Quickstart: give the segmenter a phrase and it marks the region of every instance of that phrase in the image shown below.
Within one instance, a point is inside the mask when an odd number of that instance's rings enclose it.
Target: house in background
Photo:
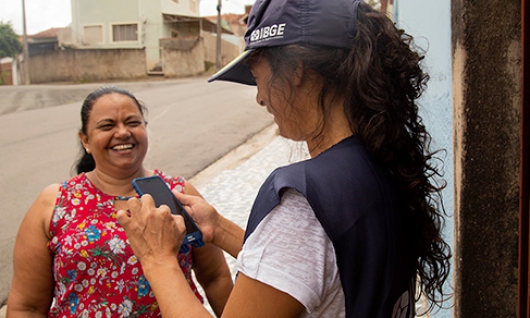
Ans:
[[[55,40],[54,50],[42,50],[30,55],[30,75],[31,83],[69,82],[88,82],[112,80],[142,79],[152,75],[168,77],[181,77],[198,75],[205,72],[209,65],[215,65],[217,24],[198,16],[198,0],[72,0],[72,22],[71,26],[57,30],[55,38],[51,37],[46,40],[50,47]],[[242,41],[226,28],[222,28],[222,50],[223,62],[227,63],[240,54]]]
[[[34,55],[43,52],[52,51],[58,49],[58,35],[63,28],[50,28],[50,29],[40,32],[36,34],[30,35],[27,37],[28,41],[28,51],[30,55]]]
[[[197,41],[201,35],[201,31],[215,30],[215,24],[199,17],[199,9],[198,0],[115,0],[111,1],[101,0],[71,0],[72,12],[71,39],[64,39],[63,45],[77,49],[145,49],[145,62],[148,73],[158,73],[163,74],[162,62],[164,45],[174,48],[185,42],[190,42]],[[172,43],[166,39],[179,39]],[[232,33],[225,29],[224,33]]]

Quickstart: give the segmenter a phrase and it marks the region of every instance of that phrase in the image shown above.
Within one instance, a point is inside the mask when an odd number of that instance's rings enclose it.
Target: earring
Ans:
[[[86,154],[90,154],[90,152],[89,148],[85,148],[85,151],[88,153]]]

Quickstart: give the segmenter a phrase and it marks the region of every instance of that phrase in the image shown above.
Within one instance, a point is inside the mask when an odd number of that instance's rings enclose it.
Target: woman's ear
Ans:
[[[80,131],[79,133],[78,131],[78,135],[83,147],[86,151],[87,150],[89,146],[88,143],[88,138],[84,133]]]

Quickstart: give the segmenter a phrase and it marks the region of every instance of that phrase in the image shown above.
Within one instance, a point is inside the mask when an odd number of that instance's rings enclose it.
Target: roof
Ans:
[[[32,35],[28,35],[28,38],[57,38],[58,36],[59,30],[63,29],[61,28],[51,28],[49,29]]]

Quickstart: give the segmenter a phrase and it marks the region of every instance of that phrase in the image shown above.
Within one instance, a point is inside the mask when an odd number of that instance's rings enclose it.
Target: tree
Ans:
[[[19,40],[19,36],[15,32],[10,22],[5,23],[0,20],[0,58],[5,57],[14,57],[22,51],[22,46]]]

